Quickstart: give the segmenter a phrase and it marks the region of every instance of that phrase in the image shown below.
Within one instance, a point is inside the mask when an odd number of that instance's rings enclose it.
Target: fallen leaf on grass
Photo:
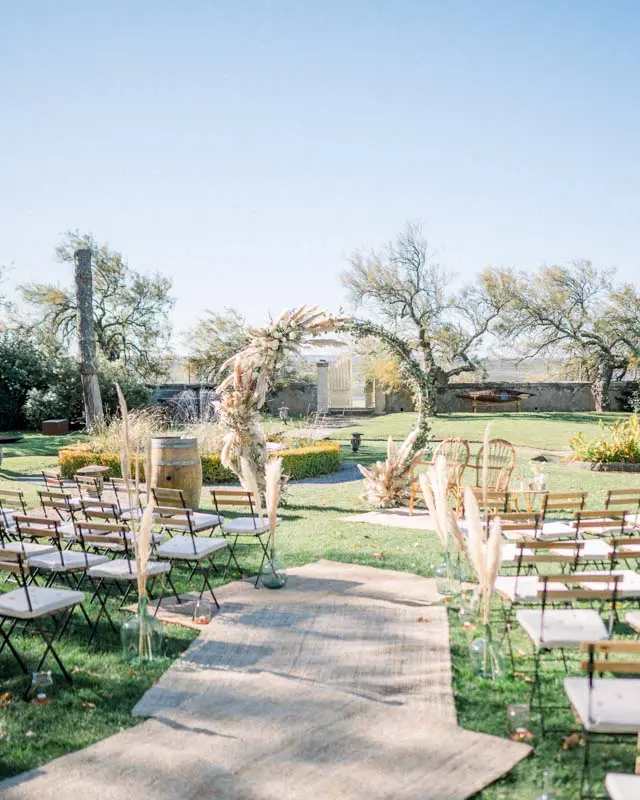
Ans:
[[[515,672],[513,676],[519,678],[530,684],[534,683],[534,678],[531,676],[527,674],[519,672]]]
[[[27,738],[30,738],[34,736],[36,736],[35,735],[34,731],[30,730],[23,735]]]
[[[88,709],[95,709],[96,705],[93,703],[89,701],[83,701],[81,705],[82,705],[83,708]]]
[[[574,733],[568,736],[563,737],[563,742],[562,749],[566,751],[573,749],[580,746],[584,746],[584,739],[582,735],[577,733]]]

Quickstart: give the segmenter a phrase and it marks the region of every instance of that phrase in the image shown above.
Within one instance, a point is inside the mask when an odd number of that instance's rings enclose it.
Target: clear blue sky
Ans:
[[[124,253],[134,268],[171,274],[177,303],[174,321],[185,328],[206,309],[234,305],[256,322],[286,306],[312,301],[334,310],[345,300],[338,276],[353,248],[384,243],[409,220],[420,220],[441,262],[467,279],[487,264],[527,267],[584,256],[603,266],[618,266],[620,276],[631,281],[637,275],[640,244],[640,4],[635,0],[540,0],[336,1],[167,0],[92,2],[4,0],[0,7],[0,263],[13,264],[9,281],[71,279],[66,269],[52,261],[52,250],[65,228],[89,230]]]

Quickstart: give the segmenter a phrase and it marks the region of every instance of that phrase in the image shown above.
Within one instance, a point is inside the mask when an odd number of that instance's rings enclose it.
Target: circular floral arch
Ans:
[[[218,387],[220,395],[220,424],[223,433],[222,464],[240,476],[241,472],[241,460],[245,459],[256,476],[263,476],[267,457],[267,445],[259,414],[275,376],[287,357],[304,345],[323,344],[340,345],[344,343],[326,338],[329,333],[347,333],[358,339],[375,336],[396,357],[403,375],[413,387],[418,408],[417,433],[412,448],[414,452],[425,448],[429,435],[428,402],[434,390],[407,342],[395,334],[372,322],[330,315],[314,306],[303,306],[297,309],[285,310],[274,322],[263,328],[250,330],[251,339],[248,345],[224,364],[222,369],[231,371]]]

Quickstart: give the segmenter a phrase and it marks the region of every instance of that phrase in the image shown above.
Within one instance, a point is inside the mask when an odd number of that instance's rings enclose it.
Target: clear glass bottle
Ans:
[[[27,700],[35,705],[44,705],[51,701],[52,694],[54,685],[51,671],[41,671],[39,672],[33,672],[31,684],[27,694]]]
[[[538,797],[537,800],[556,800],[556,795],[554,794],[553,779],[553,773],[549,768],[543,771],[542,792]]]
[[[193,623],[201,625],[205,625],[212,621],[212,605],[211,600],[204,596],[196,602],[193,617]]]
[[[483,635],[472,642],[470,646],[470,659],[475,673],[478,677],[489,680],[495,680],[503,676],[505,672],[505,663],[504,652],[500,644],[493,639],[491,629],[489,625],[483,625]]]
[[[147,613],[147,597],[138,599],[138,613],[124,622],[121,628],[121,638],[122,652],[124,660],[132,664],[142,664],[156,660],[164,656],[164,627],[160,620]]]
[[[279,589],[284,587],[287,580],[287,576],[282,563],[275,549],[270,550],[269,558],[264,563],[261,578],[261,583],[265,588],[274,589]]]
[[[436,566],[434,573],[436,588],[439,594],[444,598],[449,598],[458,596],[461,590],[460,571],[450,557],[449,553],[445,553],[443,561]]]

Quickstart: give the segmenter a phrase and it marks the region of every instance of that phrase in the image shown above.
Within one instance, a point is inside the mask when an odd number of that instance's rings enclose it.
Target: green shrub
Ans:
[[[276,451],[271,455],[283,457],[283,471],[293,480],[305,479],[331,473],[337,471],[340,465],[340,446],[338,442],[324,441],[305,447]],[[87,443],[62,448],[59,452],[59,461],[63,478],[72,478],[79,468],[92,464],[96,464],[109,467],[108,477],[119,477],[121,473],[120,454],[94,451]],[[236,480],[235,474],[223,467],[218,454],[202,454],[203,483],[228,483]],[[141,464],[141,476],[144,477],[144,465]],[[136,468],[132,462],[132,472]]]
[[[636,413],[629,417],[609,425],[600,422],[600,435],[587,443],[582,434],[578,434],[570,440],[570,445],[575,454],[576,460],[593,463],[611,463],[615,462],[632,463],[640,463],[640,418]]]

